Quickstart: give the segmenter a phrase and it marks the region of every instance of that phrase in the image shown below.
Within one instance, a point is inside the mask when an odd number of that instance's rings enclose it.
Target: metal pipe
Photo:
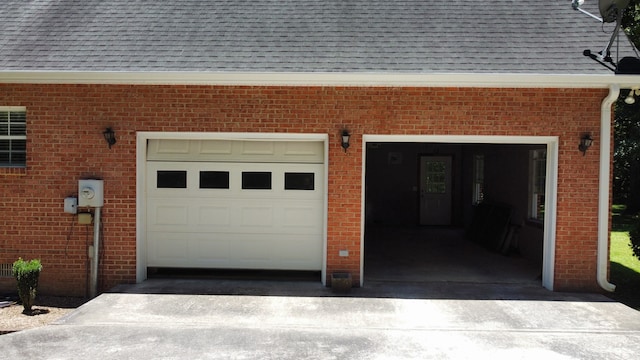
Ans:
[[[99,255],[100,233],[101,207],[96,207],[94,215],[94,222],[93,251],[91,261],[90,283],[90,287],[89,292],[90,298],[96,297],[98,292],[98,275]]]

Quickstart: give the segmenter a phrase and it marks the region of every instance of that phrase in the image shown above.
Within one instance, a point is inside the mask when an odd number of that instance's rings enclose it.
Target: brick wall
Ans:
[[[87,244],[92,241],[92,228],[76,224],[72,216],[63,212],[63,198],[77,192],[77,179],[94,175],[105,180],[105,204],[103,210],[103,235],[104,247],[101,272],[101,289],[107,289],[116,284],[134,282],[136,266],[136,152],[136,131],[209,132],[276,132],[329,134],[328,274],[334,271],[350,271],[356,280],[359,276],[361,210],[362,134],[493,135],[556,136],[560,139],[556,266],[555,283],[557,290],[596,289],[597,203],[600,104],[606,90],[409,88],[277,87],[253,87],[0,84],[0,106],[25,106],[27,110],[27,169],[0,169],[0,263],[13,262],[17,257],[41,259],[44,265],[40,287],[41,293],[85,295],[87,280]],[[594,135],[595,143],[584,158],[577,148],[579,138],[586,130]],[[109,125],[115,129],[118,143],[110,150],[100,133]],[[346,155],[340,146],[339,134],[344,125],[352,132],[351,145]],[[0,288],[12,285],[10,280],[0,279]],[[349,257],[338,257],[338,250],[349,250]]]

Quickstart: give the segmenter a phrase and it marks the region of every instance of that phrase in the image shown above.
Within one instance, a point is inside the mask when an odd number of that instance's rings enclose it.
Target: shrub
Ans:
[[[24,308],[23,313],[31,313],[33,304],[35,300],[39,277],[42,267],[40,260],[36,259],[25,261],[21,258],[13,263],[13,274],[17,281],[18,290],[18,294]]]

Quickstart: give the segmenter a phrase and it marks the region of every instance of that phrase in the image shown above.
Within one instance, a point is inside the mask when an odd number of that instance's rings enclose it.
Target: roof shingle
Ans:
[[[144,1],[140,0],[88,0],[40,1],[5,0],[1,10],[0,37],[0,70],[111,71],[280,72],[388,72],[411,73],[510,73],[589,74],[610,72],[582,55],[584,49],[601,50],[610,37],[596,21],[573,10],[569,1],[537,1],[526,6],[515,0],[446,1],[412,0],[211,0]]]

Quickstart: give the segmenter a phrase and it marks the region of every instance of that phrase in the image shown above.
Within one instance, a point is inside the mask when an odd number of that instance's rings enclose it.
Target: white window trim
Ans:
[[[22,112],[26,113],[27,110],[26,107],[20,106],[0,106],[0,111],[5,112]],[[0,140],[27,140],[27,135],[0,135]],[[5,168],[26,168],[26,158],[24,164],[0,164],[0,167]]]
[[[485,136],[463,135],[371,135],[363,134],[362,164],[366,164],[367,142],[386,142],[390,143],[415,142],[470,144],[532,144],[547,145],[547,159],[545,191],[546,195],[545,203],[546,207],[544,224],[543,240],[542,286],[553,291],[554,285],[555,258],[557,205],[559,137],[555,136]],[[365,217],[361,216],[361,235],[360,284],[363,285],[364,273],[364,239]],[[361,212],[365,214],[364,189],[366,166],[362,166],[362,177]]]

